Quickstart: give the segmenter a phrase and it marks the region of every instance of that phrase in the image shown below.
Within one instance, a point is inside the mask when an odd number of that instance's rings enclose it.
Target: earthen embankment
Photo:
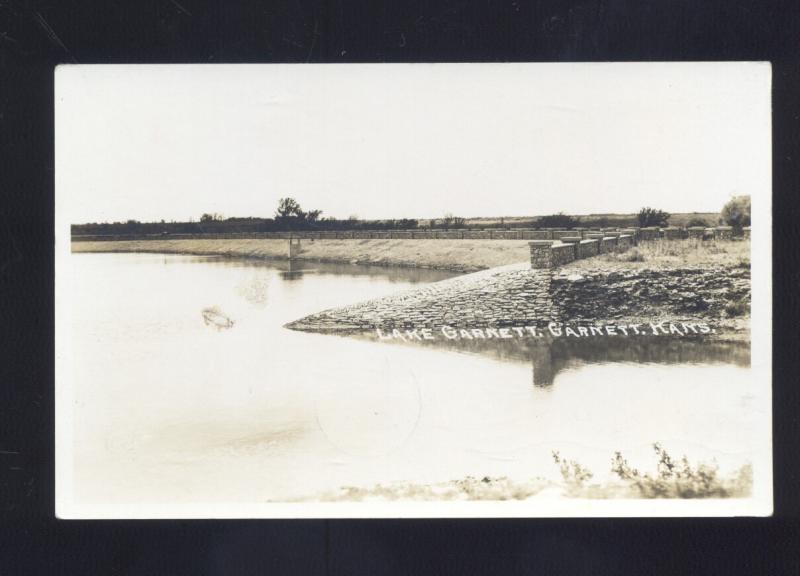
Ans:
[[[529,260],[529,243],[523,240],[417,239],[325,239],[321,240],[302,240],[293,255],[295,260],[310,261],[427,268],[466,272],[471,272]],[[285,260],[289,257],[288,240],[282,239],[165,239],[161,240],[133,240],[88,242],[72,241],[72,252],[140,252],[185,254]]]

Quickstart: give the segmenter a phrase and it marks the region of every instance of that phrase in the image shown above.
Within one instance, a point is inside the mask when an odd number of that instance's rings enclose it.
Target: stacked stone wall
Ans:
[[[552,239],[552,232],[545,230],[522,230],[522,239],[531,240],[547,240]]]
[[[655,227],[640,228],[640,238],[643,240],[655,240],[660,238],[660,232],[659,228]]]
[[[633,237],[630,235],[620,235],[617,240],[617,251],[625,251],[632,247],[634,243],[633,242]]]
[[[490,239],[491,237],[489,231],[481,230],[464,230],[464,239]]]
[[[663,230],[665,238],[669,240],[676,240],[684,238],[684,230],[680,228],[672,227],[668,227]]]
[[[551,248],[553,256],[552,261],[552,266],[557,267],[573,261],[576,259],[576,247],[572,244],[554,244]]]
[[[600,248],[599,253],[603,254],[613,252],[616,250],[617,242],[617,238],[613,237],[604,237],[600,242]]]
[[[599,254],[599,248],[600,240],[595,240],[587,239],[580,242],[578,246],[578,258],[586,258],[595,256]]]
[[[732,239],[733,232],[733,228],[729,226],[719,226],[714,229],[714,238],[722,240],[728,240]]]

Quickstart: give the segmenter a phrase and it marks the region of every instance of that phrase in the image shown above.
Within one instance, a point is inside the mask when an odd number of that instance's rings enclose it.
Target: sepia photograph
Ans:
[[[288,518],[762,516],[772,515],[771,67],[765,62],[600,63],[168,65],[59,65],[55,71],[56,514],[60,518]]]

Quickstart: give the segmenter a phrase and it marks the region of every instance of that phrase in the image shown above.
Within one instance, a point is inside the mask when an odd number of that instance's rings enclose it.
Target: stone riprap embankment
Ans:
[[[565,322],[594,322],[600,319],[610,321],[668,321],[694,319],[726,323],[745,314],[749,315],[751,291],[750,268],[719,266],[620,270],[597,269],[580,272],[565,270],[556,271],[551,278],[550,291],[559,318]]]
[[[597,268],[580,272],[532,269],[526,264],[506,266],[450,279],[382,298],[321,312],[301,319],[288,325],[291,329],[324,332],[346,332],[372,329],[462,327],[470,328],[545,325],[551,322],[585,322],[589,323],[622,322],[640,323],[655,322],[707,321],[740,329],[737,317],[749,315],[750,285],[750,268],[731,268],[723,266],[696,268],[605,270],[599,262]]]
[[[304,318],[288,325],[291,329],[326,332],[358,331],[380,327],[435,327],[443,325],[478,327],[507,325],[513,318],[517,323],[555,320],[550,314],[551,299],[549,293],[550,272],[531,270],[527,263],[520,263],[456,277],[354,305],[325,311]]]

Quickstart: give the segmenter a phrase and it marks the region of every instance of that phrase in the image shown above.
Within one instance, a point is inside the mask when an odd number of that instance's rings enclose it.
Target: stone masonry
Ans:
[[[591,257],[615,251],[625,251],[634,245],[634,236],[612,232],[607,232],[602,234],[589,234],[590,238],[583,240],[579,237],[562,237],[560,242],[549,240],[538,240],[529,242],[531,254],[531,269],[538,269],[556,268],[575,260]]]
[[[664,321],[687,322],[726,318],[728,307],[750,302],[750,271],[748,267],[715,266],[703,268],[604,270],[602,264],[596,269],[579,273],[548,268],[530,269],[526,263],[496,268],[445,280],[385,297],[313,314],[287,325],[289,329],[320,332],[361,332],[375,329],[392,330],[436,329],[445,326],[464,329],[517,327],[529,325],[546,326],[551,322],[567,322],[612,323]],[[543,249],[537,252],[537,262],[545,264],[549,253]]]
[[[557,319],[558,313],[550,295],[551,269],[532,270],[523,263],[478,272],[457,277],[346,307],[320,312],[287,325],[291,329],[323,332],[368,330],[374,328],[433,328],[445,325],[456,327],[486,327],[549,323]]]

